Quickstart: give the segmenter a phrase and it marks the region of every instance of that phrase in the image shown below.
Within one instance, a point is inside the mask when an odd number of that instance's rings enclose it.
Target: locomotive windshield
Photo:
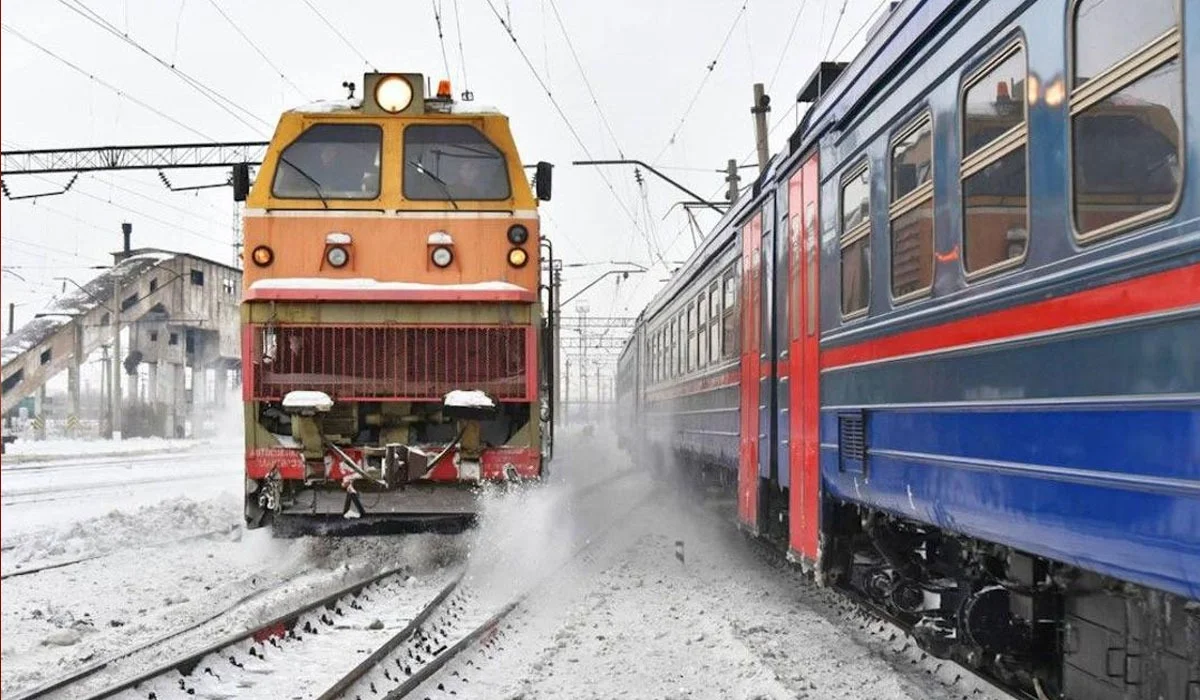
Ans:
[[[376,199],[380,191],[380,155],[382,132],[378,125],[358,124],[317,124],[310,127],[282,151],[273,184],[274,197],[302,199]]]
[[[404,167],[403,190],[406,199],[415,200],[503,200],[511,198],[511,190],[506,161],[503,155],[482,133],[469,125],[426,125],[418,124],[407,127],[404,133]]]

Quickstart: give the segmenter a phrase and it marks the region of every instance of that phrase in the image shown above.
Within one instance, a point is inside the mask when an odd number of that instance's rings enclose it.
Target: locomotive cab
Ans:
[[[539,233],[537,204],[503,114],[453,102],[446,80],[429,96],[420,74],[366,74],[363,98],[314,103],[282,114],[261,169],[246,197],[244,299],[242,307],[246,441],[246,522],[253,528],[281,518],[311,522],[344,518],[389,519],[423,523],[469,519],[477,508],[481,483],[537,480],[543,472],[543,387],[538,364],[544,314],[539,299]],[[537,193],[550,197],[550,164],[538,164]]]

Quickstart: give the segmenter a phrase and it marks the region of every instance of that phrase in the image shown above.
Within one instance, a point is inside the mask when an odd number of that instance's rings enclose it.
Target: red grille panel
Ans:
[[[292,390],[321,390],[337,400],[439,400],[452,389],[481,389],[502,400],[533,401],[528,367],[533,350],[530,327],[453,327],[256,325],[247,328],[247,358],[254,358],[250,377],[246,378],[254,400],[278,400]]]

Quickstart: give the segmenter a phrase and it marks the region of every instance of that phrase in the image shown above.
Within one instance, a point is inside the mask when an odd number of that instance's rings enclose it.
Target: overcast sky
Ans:
[[[421,72],[438,79],[446,73],[433,7],[441,9],[446,58],[456,94],[469,87],[479,104],[494,105],[509,115],[522,160],[556,162],[554,200],[542,206],[543,229],[567,264],[628,260],[652,267],[650,273],[600,283],[585,295],[593,314],[636,315],[668,275],[662,261],[684,260],[694,247],[691,234],[674,190],[650,178],[642,196],[630,167],[605,168],[610,189],[596,168],[570,167],[574,159],[626,156],[654,162],[706,197],[723,193],[723,176],[715,171],[732,157],[747,162],[752,153],[751,83],[762,81],[773,98],[771,147],[777,149],[795,124],[794,95],[823,55],[848,60],[861,48],[868,20],[885,10],[878,0],[492,0],[584,144],[574,138],[485,0],[259,0],[27,0],[3,3],[0,48],[0,124],[4,149],[268,139],[280,111],[312,100],[343,98],[342,80],[361,82],[365,59],[379,70]],[[120,222],[134,222],[134,246],[163,247],[231,263],[235,214],[229,189],[171,194],[153,171],[83,174],[67,195],[2,203],[3,302],[18,302],[18,325],[62,291],[63,274],[82,282],[120,246]],[[157,60],[84,18],[89,9],[170,65],[248,111],[222,108]],[[8,177],[4,181],[13,196],[60,189],[70,175]],[[606,267],[571,267],[564,275],[564,295],[573,294]],[[216,171],[175,171],[168,174],[177,185],[220,182],[227,174]],[[572,55],[572,44],[609,127],[604,125]],[[88,76],[35,47],[30,40],[81,68]],[[715,215],[699,213],[702,226],[715,224]]]

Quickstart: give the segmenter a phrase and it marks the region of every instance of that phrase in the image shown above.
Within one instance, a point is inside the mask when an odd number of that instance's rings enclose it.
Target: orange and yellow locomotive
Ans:
[[[503,114],[454,102],[445,80],[431,97],[420,74],[366,74],[362,99],[318,103],[283,113],[246,203],[243,326],[247,525],[332,519],[399,520],[428,524],[467,519],[475,512],[481,482],[539,479],[545,457],[550,383],[539,381],[545,324],[540,294],[538,199],[550,198],[550,165],[538,163],[533,193]]]

